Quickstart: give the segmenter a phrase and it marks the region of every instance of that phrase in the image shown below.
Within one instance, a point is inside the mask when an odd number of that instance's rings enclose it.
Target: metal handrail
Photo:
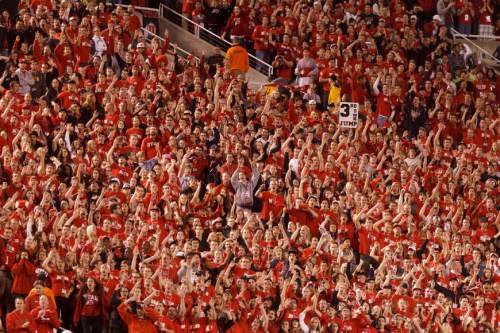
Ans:
[[[464,36],[468,38],[469,39],[474,39],[491,40],[500,41],[500,36],[490,35],[485,35],[467,34],[461,34],[461,36]],[[456,31],[456,30],[452,28],[452,29]],[[458,31],[456,32],[460,34]]]
[[[175,46],[171,44],[170,43],[169,48],[170,49],[177,52],[182,58],[187,58],[188,56],[192,56],[195,60],[195,61],[198,66],[201,60],[201,59],[195,55],[176,45]],[[140,28],[143,32],[146,39],[150,41],[154,38],[160,39],[159,40],[163,43],[165,43],[165,39],[162,37],[156,34],[149,31],[143,27]],[[252,81],[250,81],[246,82],[250,85],[252,84],[257,85],[261,85],[263,84],[259,83]],[[148,36],[152,36],[152,38],[150,37]]]
[[[169,49],[179,54],[182,58],[186,58],[189,56],[195,57],[194,58],[197,64],[199,63],[200,59],[191,53],[180,47],[176,45],[169,44]],[[159,40],[163,43],[165,43],[165,39],[162,37],[156,34],[151,32],[145,28],[141,26],[141,31],[143,31],[144,35],[145,38],[150,41],[154,38],[160,39]]]
[[[194,33],[188,30],[184,29],[188,32],[205,41],[211,44],[215,44],[219,47],[225,52],[232,46],[232,44],[198,23],[195,22],[173,9],[161,3],[159,8],[160,12],[159,17],[167,19],[167,17],[165,14],[165,10],[174,15],[182,22],[186,22],[193,26]],[[265,62],[253,55],[249,53],[249,60],[250,66],[265,75],[269,77],[272,75],[273,69],[272,65]],[[181,27],[182,27],[182,23],[180,24],[171,20],[168,20],[171,22]],[[209,37],[203,38],[202,32]]]
[[[459,32],[453,28],[450,29],[454,38],[459,37],[464,39],[470,43],[481,52],[481,56],[486,56],[491,59],[495,61],[498,64],[500,64],[500,59],[497,58],[486,50],[470,39],[465,35]]]
[[[138,6],[133,6],[135,10],[143,11],[141,10],[148,11],[154,11],[159,13],[159,8],[146,7]],[[117,7],[121,7],[126,8],[132,7],[132,5],[122,4],[115,4],[111,2],[108,1],[107,4],[111,4]]]

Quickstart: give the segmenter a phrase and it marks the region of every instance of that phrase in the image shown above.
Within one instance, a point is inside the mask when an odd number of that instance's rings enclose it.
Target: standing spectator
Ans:
[[[468,0],[464,0],[460,7],[458,7],[458,13],[457,11],[458,21],[458,31],[464,35],[468,35],[472,33],[472,27],[473,21],[475,17],[475,12],[472,6],[472,3]]]
[[[196,1],[194,0],[182,0],[182,15],[189,19],[191,19],[191,14],[195,8],[195,5]],[[188,24],[189,22],[187,20],[183,19],[182,24],[185,30],[186,29],[188,28]]]
[[[331,86],[334,82],[338,83],[337,77],[341,72],[337,66],[337,61],[334,57],[328,60],[328,66],[322,69],[319,74],[318,81],[321,85],[320,84],[321,90],[320,88],[321,93],[320,97],[321,99],[322,107],[326,109],[328,104],[328,99],[330,92]],[[358,83],[357,82],[353,82],[353,86]],[[357,80],[353,78],[353,81],[357,81]]]
[[[110,303],[112,310],[110,314],[110,322],[109,326],[111,333],[120,333],[126,331],[127,327],[125,323],[119,314],[118,309],[123,302],[127,300],[128,296],[128,289],[125,287],[120,287],[113,292]]]
[[[423,107],[420,103],[420,96],[410,93],[407,97],[406,103],[404,107],[404,124],[405,128],[409,133],[409,138],[412,139],[416,138],[420,128],[425,125],[425,121],[427,120],[426,113]]]
[[[41,64],[36,60],[32,60],[32,70],[31,72],[33,77],[34,83],[31,88],[32,88],[32,92],[31,92],[33,99],[37,99],[44,95],[46,93],[47,89],[47,82],[44,76],[44,74],[41,70],[39,66]]]
[[[292,77],[292,67],[293,63],[286,60],[283,56],[278,54],[275,58],[271,65],[272,65],[273,69],[273,77],[275,78],[274,82],[285,85],[291,81]]]
[[[231,182],[232,186],[235,191],[235,197],[236,207],[247,211],[251,211],[254,203],[253,197],[254,195],[254,190],[258,183],[260,175],[260,172],[257,168],[253,162],[251,162],[251,176],[248,180],[248,175],[239,167],[233,174],[231,178]]]
[[[7,332],[11,333],[27,333],[31,332],[31,317],[30,312],[26,310],[25,305],[24,298],[20,297],[15,299],[15,310],[7,314],[6,321],[6,326]]]
[[[453,18],[455,9],[455,1],[451,0],[438,0],[437,3],[437,13],[441,18],[441,20],[445,26],[449,27],[453,27],[454,26],[454,22]]]
[[[389,89],[389,85],[387,83],[383,83],[382,87],[382,91],[379,90],[378,86],[381,79],[382,75],[380,71],[373,85],[373,90],[376,97],[377,95],[377,101],[376,105],[377,105],[376,113],[377,125],[382,128],[388,122],[392,121],[395,115],[391,102],[390,97],[391,93]]]
[[[192,332],[316,332],[493,332],[497,328],[500,305],[498,298],[500,267],[496,242],[500,234],[497,165],[499,147],[498,92],[493,85],[499,80],[486,62],[481,64],[487,75],[470,66],[460,44],[454,45],[449,27],[440,17],[428,22],[432,0],[363,2],[322,0],[308,2],[237,1],[242,16],[249,20],[244,33],[249,41],[259,16],[270,16],[268,52],[282,57],[286,64],[274,63],[291,80],[260,89],[231,74],[230,61],[219,54],[195,63],[192,58],[166,52],[156,40],[148,41],[121,9],[101,3],[42,0],[54,6],[49,14],[39,2],[23,0],[8,32],[4,73],[0,73],[0,272],[0,299],[4,316],[13,305],[11,278],[17,275],[27,252],[39,281],[25,299],[25,311],[45,306],[68,325],[68,313],[81,324],[75,331],[151,333]],[[42,67],[42,78],[47,81],[47,96],[38,99],[38,86],[21,95],[16,73],[22,60]],[[318,103],[330,84],[330,101],[342,99],[360,104],[355,128],[340,127],[335,106]],[[79,37],[105,27],[106,53],[90,57],[91,49],[76,46]],[[207,25],[224,26],[229,0],[208,0]],[[45,313],[30,313],[30,332],[53,332],[56,326]],[[93,60],[82,68],[76,58]],[[77,293],[77,308],[70,306]]]
[[[80,322],[83,333],[100,333],[102,329],[105,318],[104,315],[104,297],[102,288],[93,277],[87,277],[85,284],[77,295],[75,311],[73,321],[76,328]]]
[[[245,32],[247,28],[248,23],[245,19],[238,6],[235,6],[231,15],[222,33],[221,38],[225,39],[225,38],[228,33],[231,41],[234,38],[238,38],[240,39],[245,37]]]
[[[201,1],[197,1],[191,14],[192,20],[201,26],[204,26],[205,24],[206,18],[205,11],[203,7],[203,5]]]
[[[25,300],[26,308],[28,312],[39,306],[39,302],[42,296],[46,296],[48,299],[50,308],[55,311],[57,307],[53,293],[51,289],[45,286],[44,282],[40,279],[45,277],[42,272],[38,277],[39,279],[34,282],[33,288],[29,293]]]
[[[262,23],[256,26],[254,30],[252,35],[252,39],[254,43],[253,47],[256,53],[257,58],[261,60],[266,63],[270,63],[271,51],[271,47],[269,41],[271,36],[271,32],[269,28],[269,17],[265,15],[262,18]],[[258,66],[258,68],[262,69],[262,66]]]
[[[56,311],[50,307],[49,298],[45,295],[41,295],[39,301],[39,306],[30,311],[31,321],[31,330],[38,333],[51,333],[59,328],[60,324]]]
[[[93,31],[92,44],[92,54],[96,55],[100,57],[104,56],[108,49],[105,39],[101,36],[101,32],[100,28],[96,27]]]
[[[24,306],[24,297],[26,297],[31,289],[36,278],[35,270],[35,266],[31,263],[29,259],[29,255],[27,251],[22,251],[20,255],[20,261],[13,265],[12,270],[13,277],[12,292],[13,294],[18,296],[23,297],[23,308]]]
[[[58,311],[62,314],[60,317],[62,326],[66,328],[70,328],[72,324],[74,305],[73,306],[74,299],[71,295],[74,288],[71,279],[67,276],[66,265],[62,259],[57,255],[55,250],[51,250],[46,259],[42,264],[42,266],[48,274],[50,279]]]
[[[298,61],[295,69],[295,73],[297,76],[297,85],[300,87],[306,87],[310,85],[314,81],[318,75],[319,71],[316,61],[310,55],[310,49],[303,49],[303,57]]]
[[[493,17],[494,11],[491,5],[491,4],[490,0],[483,0],[482,5],[479,10],[479,34],[485,36],[489,36],[493,35]]]
[[[448,59],[450,67],[451,72],[455,75],[456,74],[458,70],[462,70],[466,68],[465,58],[463,54],[462,55],[462,51],[464,47],[462,44],[458,43],[453,47],[453,51],[448,57]]]
[[[158,331],[156,324],[160,317],[157,312],[151,309],[145,308],[144,304],[136,302],[134,298],[130,298],[121,303],[118,307],[118,312],[120,316],[128,327],[128,333],[155,333]],[[161,326],[160,331],[168,331],[165,326]]]
[[[226,17],[226,13],[223,2],[218,0],[210,0],[206,1],[205,0],[207,16],[206,25],[207,29],[208,29],[217,35],[220,35],[225,23]]]
[[[236,77],[241,74],[245,76],[249,69],[249,58],[248,53],[244,46],[241,45],[239,38],[232,37],[233,43],[226,53],[226,57],[229,61],[229,66],[232,76]]]
[[[24,59],[20,61],[20,66],[15,72],[19,82],[19,93],[23,95],[31,92],[31,87],[35,82],[32,74],[30,70],[28,70],[28,61]]]

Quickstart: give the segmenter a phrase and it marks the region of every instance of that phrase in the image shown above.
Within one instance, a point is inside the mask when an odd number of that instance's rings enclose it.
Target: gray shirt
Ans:
[[[252,175],[250,180],[240,181],[239,176],[240,171],[237,169],[233,174],[231,178],[231,182],[233,187],[236,192],[235,197],[237,207],[250,208],[253,206],[253,192],[259,180],[260,174],[259,170],[254,166],[252,166]]]
[[[440,17],[442,22],[445,23],[446,21],[447,16],[452,17],[453,6],[449,4],[447,6],[444,1],[445,0],[438,0],[437,4],[436,5],[436,9],[437,13]]]
[[[17,69],[15,73],[18,78],[20,86],[19,89],[19,93],[24,95],[24,94],[32,92],[31,91],[31,87],[35,82],[32,74],[30,71],[19,69]]]

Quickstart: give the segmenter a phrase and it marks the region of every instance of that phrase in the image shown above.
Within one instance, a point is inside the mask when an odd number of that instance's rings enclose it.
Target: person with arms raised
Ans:
[[[133,295],[133,297],[126,300],[126,301],[119,305],[118,312],[120,316],[127,326],[129,333],[154,333],[159,332],[155,324],[160,318],[159,314],[155,311],[151,309],[145,307],[142,302],[137,302]]]

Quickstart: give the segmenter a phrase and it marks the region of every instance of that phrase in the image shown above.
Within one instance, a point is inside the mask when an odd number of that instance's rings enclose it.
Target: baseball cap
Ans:
[[[436,14],[437,15],[434,15],[432,19],[438,21],[438,22],[442,22],[442,20],[440,16]]]

